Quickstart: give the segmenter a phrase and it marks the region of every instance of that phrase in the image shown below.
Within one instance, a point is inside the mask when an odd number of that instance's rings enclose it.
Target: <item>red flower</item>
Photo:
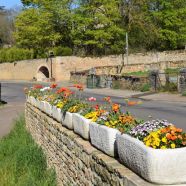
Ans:
[[[43,88],[43,86],[39,84],[38,85],[34,85],[33,89],[34,88],[35,89],[39,89]]]
[[[56,93],[59,94],[63,92],[71,91],[67,88],[63,87],[59,89],[59,91],[58,89]]]
[[[50,88],[54,89],[55,88],[57,87],[57,84],[53,84],[49,86],[51,87]]]
[[[75,84],[72,86],[76,88],[80,90],[78,91],[83,91],[84,87],[83,89],[83,85],[79,84]]]
[[[94,108],[97,110],[99,110],[99,105],[95,105]]]

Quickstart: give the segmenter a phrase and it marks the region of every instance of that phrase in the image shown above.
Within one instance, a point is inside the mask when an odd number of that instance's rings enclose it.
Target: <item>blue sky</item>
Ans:
[[[0,6],[5,6],[6,8],[10,8],[16,5],[20,5],[19,6],[21,5],[21,0],[0,0]]]

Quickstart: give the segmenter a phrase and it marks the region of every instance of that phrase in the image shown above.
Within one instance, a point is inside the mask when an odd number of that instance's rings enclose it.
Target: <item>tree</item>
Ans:
[[[124,47],[124,35],[125,33],[123,29],[118,25],[120,20],[120,16],[118,12],[118,0],[95,0],[93,1],[80,1],[79,7],[74,10],[74,18],[73,29],[72,34],[75,47],[79,49],[79,48],[84,49],[86,54],[92,54],[96,55],[112,53],[121,53]]]
[[[176,0],[172,1],[166,0],[159,0],[157,1],[152,1],[150,2],[151,14],[153,18],[154,22],[158,29],[158,37],[155,48],[156,47],[161,50],[176,49],[182,48],[185,46],[186,42],[186,1],[184,0]]]

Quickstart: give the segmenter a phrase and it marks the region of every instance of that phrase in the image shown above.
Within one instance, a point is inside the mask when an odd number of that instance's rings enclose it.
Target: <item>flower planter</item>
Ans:
[[[96,147],[107,154],[113,157],[115,156],[117,151],[116,144],[116,135],[120,133],[118,130],[111,128],[110,128],[106,126],[100,125],[94,122],[91,122],[90,125],[90,135],[91,143]]]
[[[35,99],[35,108],[36,106],[39,110],[41,108],[40,101],[37,99]]]
[[[87,139],[88,141],[89,137],[89,127],[91,120],[85,118],[79,114],[77,113],[73,113],[73,118],[74,132],[78,134],[85,139]]]
[[[63,114],[60,108],[58,108],[55,106],[53,106],[52,109],[52,115],[54,119],[61,123],[62,121],[62,119],[63,115],[61,114]]]
[[[159,184],[181,184],[186,183],[186,147],[182,148],[172,149],[154,149],[146,146],[140,141],[128,135],[125,134],[121,135],[117,135],[117,140],[118,152],[120,161],[132,170],[147,180],[154,183]]]
[[[29,100],[30,98],[30,103],[34,106],[36,106],[36,100],[33,96],[30,96]]]
[[[28,96],[27,98],[27,102],[30,103],[31,103],[31,96]]]
[[[70,129],[73,129],[72,117],[72,113],[68,112],[66,112],[65,116],[62,116],[62,125]]]
[[[44,112],[45,112],[45,101],[40,101],[40,110]]]
[[[44,102],[44,112],[50,116],[52,116],[52,105],[50,103],[46,102]]]

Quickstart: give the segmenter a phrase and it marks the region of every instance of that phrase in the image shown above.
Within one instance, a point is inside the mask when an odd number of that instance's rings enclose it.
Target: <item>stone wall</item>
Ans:
[[[94,57],[95,58],[87,57],[77,57],[73,56],[65,57],[57,57],[53,59],[53,77],[57,80],[55,81],[70,80],[70,71],[78,71],[87,70],[93,67],[105,67],[103,68],[98,68],[99,72],[102,72],[106,74],[115,72],[118,65],[121,65],[122,59],[122,55],[115,55],[117,56]],[[140,70],[156,68],[160,69],[164,69],[167,67],[176,67],[180,66],[182,67],[186,67],[186,50],[181,50],[179,51],[155,52],[151,52],[143,54],[141,53],[134,54],[130,54],[128,60],[129,58],[128,65],[126,62],[126,55],[124,58],[124,62],[125,66],[123,72],[139,71]],[[12,63],[6,63],[0,64],[0,80],[30,80],[37,76],[38,71],[41,66],[46,66],[50,73],[50,59],[47,63],[45,59],[39,59],[37,60],[29,60]],[[115,68],[110,69],[110,66],[115,66]],[[104,68],[108,66],[108,68]]]
[[[155,185],[148,183],[121,164],[115,159],[108,156],[98,150],[92,146],[89,142],[84,140],[72,131],[62,127],[62,125],[46,115],[36,108],[27,103],[25,111],[26,123],[26,127],[30,132],[36,142],[41,146],[45,153],[47,158],[47,162],[49,167],[54,167],[56,171],[58,184],[60,186],[102,186],[153,186]]]

